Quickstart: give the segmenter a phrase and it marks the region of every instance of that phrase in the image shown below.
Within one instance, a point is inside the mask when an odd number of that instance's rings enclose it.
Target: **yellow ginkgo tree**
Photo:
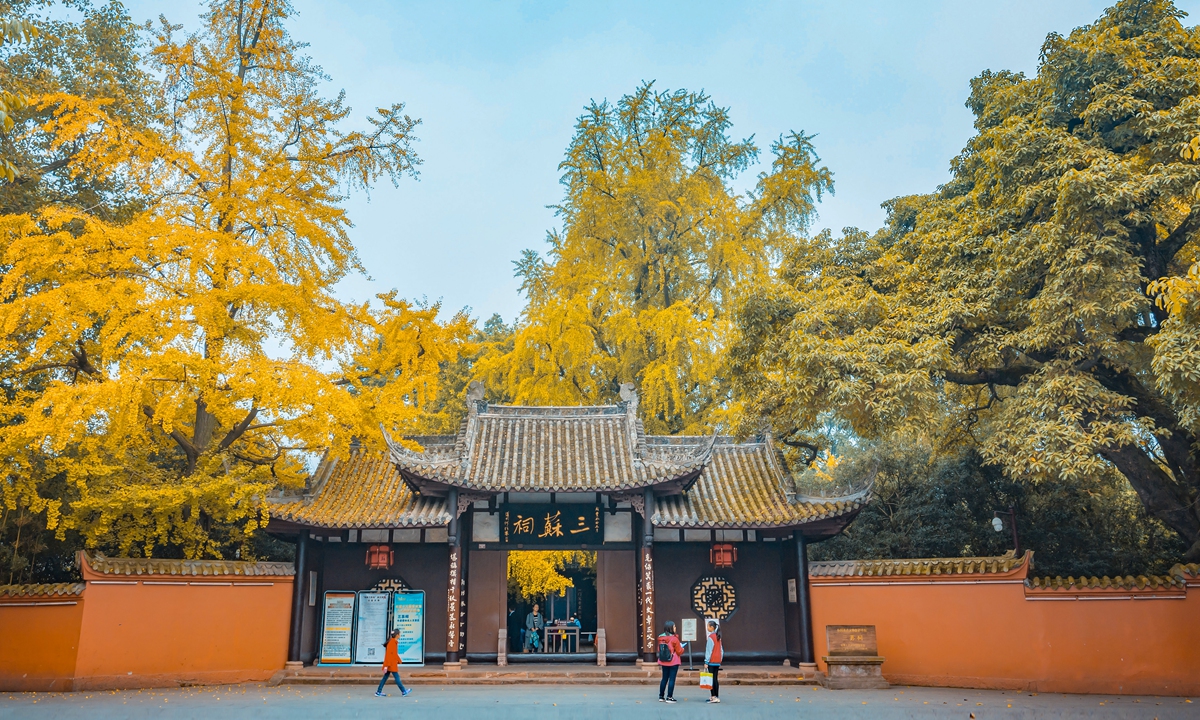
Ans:
[[[543,599],[549,595],[563,594],[567,588],[574,587],[574,581],[562,572],[570,568],[595,568],[596,553],[587,551],[552,551],[513,551],[508,554],[508,585],[510,590],[520,598],[528,600]]]
[[[716,105],[704,93],[658,90],[648,82],[613,105],[601,101],[587,106],[560,166],[565,197],[557,209],[563,228],[550,234],[548,259],[528,250],[516,266],[529,302],[517,326],[511,349],[485,355],[475,368],[488,387],[521,404],[586,404],[615,401],[622,383],[637,383],[648,431],[674,433],[704,431],[728,409],[728,392],[720,383],[723,352],[732,331],[731,308],[742,284],[768,267],[780,239],[801,230],[812,217],[816,200],[832,188],[832,174],[819,163],[809,136],[791,132],[772,144],[772,161],[749,193],[740,194],[733,184],[757,159],[759,150],[752,140],[732,140],[728,110]]]
[[[226,552],[265,521],[262,499],[272,488],[300,483],[313,452],[345,452],[353,437],[375,441],[379,422],[399,430],[419,426],[428,400],[436,394],[439,363],[454,359],[468,327],[465,317],[439,323],[437,307],[416,307],[387,294],[376,307],[343,302],[332,294],[335,282],[361,268],[347,233],[350,223],[343,205],[345,190],[413,173],[418,161],[411,148],[416,121],[398,104],[376,111],[364,132],[343,129],[350,112],[341,95],[330,100],[318,92],[323,76],[284,29],[290,6],[277,0],[213,0],[197,33],[183,37],[164,20],[149,57],[161,81],[150,130],[123,124],[104,101],[57,94],[33,100],[54,113],[45,131],[72,150],[72,173],[101,177],[119,174],[149,200],[146,209],[120,225],[63,205],[0,218],[0,349],[5,393],[0,398],[0,455],[4,460],[3,502],[46,513],[48,527],[79,530],[88,543],[125,553],[164,550],[195,557]],[[51,478],[65,482],[68,492],[56,498],[40,491]]]

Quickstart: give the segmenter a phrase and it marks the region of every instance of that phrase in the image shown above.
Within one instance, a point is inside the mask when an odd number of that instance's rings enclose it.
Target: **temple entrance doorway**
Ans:
[[[594,662],[597,625],[597,552],[580,550],[512,550],[508,552],[507,573],[507,628],[509,660],[517,662],[549,660]],[[536,605],[537,615],[532,615]]]

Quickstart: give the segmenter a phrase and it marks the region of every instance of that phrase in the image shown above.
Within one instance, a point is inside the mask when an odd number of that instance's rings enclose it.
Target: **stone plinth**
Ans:
[[[891,687],[881,674],[881,667],[885,658],[878,656],[823,656],[821,660],[827,664],[827,672],[823,684],[830,689],[885,689]]]

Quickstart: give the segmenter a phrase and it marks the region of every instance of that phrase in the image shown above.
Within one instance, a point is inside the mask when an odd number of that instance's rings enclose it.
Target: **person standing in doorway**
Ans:
[[[658,638],[658,663],[661,669],[662,675],[660,682],[659,702],[676,703],[673,695],[676,678],[681,662],[683,651],[682,645],[678,638],[675,623],[671,621],[667,621],[664,626],[664,631]]]
[[[723,656],[723,648],[718,620],[708,619],[706,623],[707,639],[705,654],[705,663],[708,671],[712,676],[712,684],[708,703],[720,703],[718,677]]]
[[[545,625],[544,619],[540,612],[540,608],[538,604],[534,604],[532,610],[527,616],[525,625],[526,629],[526,637],[525,652],[540,649],[541,641],[541,632]]]
[[[409,695],[411,691],[403,686],[398,670],[400,662],[398,651],[398,641],[399,631],[394,629],[385,645],[385,654],[383,664],[383,675],[376,692],[376,697],[387,697],[386,693],[382,692],[390,674],[394,676],[395,682],[403,697]]]

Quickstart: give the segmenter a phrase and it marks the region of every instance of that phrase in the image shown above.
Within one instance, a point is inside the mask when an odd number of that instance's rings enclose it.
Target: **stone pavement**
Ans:
[[[136,718],[254,718],[288,720],[302,718],[426,718],[445,720],[461,716],[472,720],[522,718],[585,720],[589,718],[698,718],[721,717],[751,720],[758,718],[915,718],[1097,718],[1200,719],[1200,704],[1185,698],[1089,696],[910,687],[865,691],[833,691],[807,686],[734,686],[723,690],[721,705],[705,705],[706,692],[694,687],[678,688],[676,706],[656,702],[656,688],[624,685],[502,686],[417,686],[408,698],[399,697],[393,684],[389,698],[376,698],[368,686],[272,686],[257,684],[160,690],[59,693],[0,693],[0,719],[52,718],[56,720]]]

